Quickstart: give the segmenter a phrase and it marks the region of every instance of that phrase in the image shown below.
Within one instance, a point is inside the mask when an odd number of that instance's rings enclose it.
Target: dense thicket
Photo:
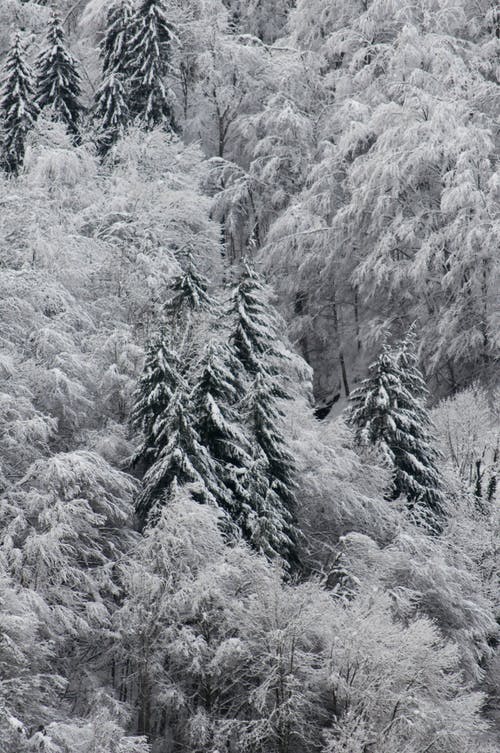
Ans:
[[[498,748],[500,677],[498,651],[499,428],[495,328],[498,229],[496,155],[498,12],[491,0],[342,1],[318,0],[161,0],[41,4],[14,0],[0,5],[0,63],[3,69],[0,192],[0,741],[1,753],[223,753],[491,753]],[[37,68],[38,106],[33,105],[28,66]]]

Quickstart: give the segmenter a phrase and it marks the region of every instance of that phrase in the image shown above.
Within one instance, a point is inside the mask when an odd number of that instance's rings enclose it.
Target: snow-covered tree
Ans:
[[[131,412],[131,424],[141,434],[140,447],[135,456],[134,463],[141,463],[147,469],[157,458],[162,448],[159,439],[163,418],[167,413],[174,394],[183,382],[181,362],[177,353],[169,346],[166,332],[162,330],[152,340],[147,349],[143,371],[140,378],[134,394],[134,401]]]
[[[0,125],[2,164],[7,171],[16,174],[22,165],[24,159],[26,138],[33,126],[38,113],[38,109],[34,102],[33,84],[31,71],[25,60],[21,36],[18,32],[15,36],[11,49],[4,65],[4,72],[2,89],[0,95]]]
[[[237,357],[248,375],[253,376],[266,371],[268,375],[276,375],[280,367],[280,361],[286,360],[286,355],[280,341],[282,332],[281,323],[270,302],[271,292],[254,268],[245,262],[237,284],[231,293],[226,315],[232,346]]]
[[[229,347],[212,340],[208,344],[197,368],[199,374],[192,392],[191,401],[195,426],[201,441],[221,466],[222,478],[242,505],[246,496],[242,487],[241,476],[251,463],[249,440],[244,433],[239,406],[243,400],[242,387],[237,375],[237,363]],[[236,523],[239,516],[236,512]]]
[[[130,48],[131,34],[134,28],[134,7],[131,0],[116,0],[109,9],[107,14],[105,31],[99,46],[99,53],[101,58],[104,78],[112,74],[122,77],[125,84],[129,83],[128,78],[130,74]]]
[[[195,317],[206,316],[213,312],[216,304],[209,292],[209,279],[199,270],[190,249],[182,255],[180,273],[174,276],[170,284],[169,293],[164,309],[167,319],[178,339],[182,339],[189,333]]]
[[[298,531],[296,525],[296,501],[297,472],[294,458],[288,448],[284,437],[282,420],[284,415],[280,405],[282,393],[270,375],[264,372],[258,372],[246,398],[251,436],[263,458],[264,464],[261,468],[267,481],[267,487],[262,494],[263,501],[259,523],[261,527],[259,537],[264,540],[268,538],[272,550],[277,551],[293,567],[298,564],[297,557]]]
[[[80,75],[75,60],[67,48],[62,23],[57,13],[53,13],[50,20],[45,47],[41,51],[36,62],[36,102],[40,110],[50,108],[53,112],[67,127],[70,133],[77,135],[82,112]]]
[[[355,429],[357,442],[376,446],[380,451],[384,460],[393,471],[392,499],[404,494],[410,505],[418,505],[439,528],[438,520],[444,513],[446,507],[440,475],[437,466],[437,454],[430,431],[430,418],[424,403],[427,393],[414,350],[413,337],[409,336],[401,343],[400,347],[391,348],[386,341],[377,360],[369,369],[369,375],[352,395],[349,422]]]
[[[168,13],[164,0],[142,0],[134,16],[134,34],[130,41],[129,65],[131,90],[129,106],[132,114],[140,119],[146,128],[151,129],[159,125],[168,130],[174,130],[174,120],[172,98],[167,86],[166,78],[170,70],[171,49],[175,34],[172,26],[167,17]]]
[[[106,154],[116,141],[123,136],[129,120],[129,114],[123,85],[120,79],[115,73],[111,73],[102,83],[95,95],[94,116],[97,121],[99,150],[102,154]]]
[[[175,495],[177,487],[189,485],[195,500],[204,504],[218,505],[222,509],[228,509],[231,504],[229,491],[220,483],[220,472],[216,463],[202,443],[194,426],[185,387],[181,387],[174,394],[166,411],[157,418],[155,429],[158,452],[156,459],[145,474],[142,483],[142,490],[138,497],[136,508],[141,520],[145,523],[151,516],[157,516],[159,508],[164,505]]]

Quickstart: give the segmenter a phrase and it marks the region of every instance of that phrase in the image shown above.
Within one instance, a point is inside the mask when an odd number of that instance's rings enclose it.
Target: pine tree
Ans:
[[[358,443],[375,445],[379,448],[385,461],[393,470],[393,483],[390,498],[395,499],[402,494],[406,496],[411,507],[417,505],[438,528],[437,519],[443,514],[444,502],[439,473],[436,466],[437,456],[429,433],[430,419],[425,406],[426,387],[418,367],[413,345],[413,335],[409,335],[398,348],[392,348],[385,342],[377,361],[369,367],[369,376],[351,396],[352,406],[348,415],[348,421],[355,429],[355,436]]]
[[[130,74],[130,44],[134,22],[134,9],[130,0],[120,0],[112,4],[108,11],[105,33],[99,47],[99,53],[102,60],[103,73],[105,78],[112,73],[122,77],[124,82],[127,82]]]
[[[281,323],[269,302],[270,291],[259,275],[246,261],[237,285],[232,292],[227,315],[231,332],[231,340],[237,357],[248,375],[253,376],[263,371],[273,374],[279,373],[280,364],[286,357],[284,351],[276,347],[281,340],[279,332]]]
[[[293,457],[288,449],[280,428],[283,415],[278,402],[282,395],[279,383],[270,375],[261,371],[257,375],[247,397],[251,433],[257,449],[256,457],[261,459],[260,465],[267,482],[264,489],[261,485],[259,518],[261,527],[260,537],[266,537],[272,549],[276,551],[294,568],[297,564],[297,545],[298,533],[295,522],[296,498],[296,465]]]
[[[37,94],[36,98],[37,104],[40,109],[51,107],[55,113],[66,125],[70,133],[77,135],[82,111],[82,106],[79,99],[81,93],[80,80],[76,62],[65,45],[65,36],[61,21],[57,14],[53,12],[49,25],[46,47],[41,52],[37,61]]]
[[[24,59],[24,53],[21,36],[17,33],[5,64],[5,74],[0,101],[0,109],[2,124],[2,163],[7,171],[16,174],[22,165],[25,152],[25,143],[27,134],[34,124],[38,113],[38,109],[33,100],[32,74]]]
[[[167,19],[164,0],[143,0],[137,11],[134,22],[135,33],[130,43],[131,96],[130,109],[144,124],[148,130],[160,125],[169,130],[174,130],[173,113],[165,80],[170,66],[171,45],[174,38],[173,28]]]
[[[184,329],[193,312],[211,312],[215,306],[215,302],[208,292],[209,286],[208,279],[198,270],[190,253],[188,253],[183,263],[183,268],[180,274],[174,277],[170,286],[170,295],[165,307],[165,313],[173,327]]]
[[[141,446],[136,453],[133,460],[134,465],[140,464],[147,469],[156,461],[161,449],[158,439],[159,427],[158,419],[167,414],[173,396],[177,389],[182,385],[183,381],[180,359],[175,350],[169,345],[166,333],[162,330],[150,343],[146,353],[144,368],[134,395],[134,401],[131,413],[131,424],[142,436]]]
[[[99,122],[98,148],[101,154],[105,155],[117,140],[122,137],[128,123],[129,115],[125,99],[125,93],[123,85],[118,75],[111,72],[103,82],[96,93],[95,98],[94,116]]]
[[[192,413],[195,427],[201,442],[206,448],[215,462],[220,474],[220,483],[229,489],[232,497],[229,512],[237,524],[244,528],[244,512],[252,502],[243,482],[252,463],[250,443],[243,430],[241,418],[237,413],[237,405],[242,396],[242,388],[237,376],[237,365],[229,347],[210,341],[198,366],[199,376],[191,395]]]
[[[218,506],[223,510],[230,508],[230,497],[227,490],[220,483],[220,477],[215,464],[207,450],[202,444],[193,423],[188,406],[188,395],[179,389],[172,398],[168,410],[157,419],[158,431],[157,440],[160,450],[156,459],[143,478],[143,489],[137,501],[137,512],[144,523],[154,514],[156,508],[167,503],[172,493],[179,486],[189,485],[193,498],[200,503]]]

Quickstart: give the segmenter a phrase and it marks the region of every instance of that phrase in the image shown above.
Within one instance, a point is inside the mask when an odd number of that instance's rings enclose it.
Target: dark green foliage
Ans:
[[[133,115],[138,118],[148,130],[160,125],[169,130],[174,130],[174,118],[166,81],[166,76],[170,69],[171,44],[174,38],[173,28],[167,19],[166,10],[163,0],[143,0],[138,9],[134,21],[134,35],[130,42],[130,81],[131,91],[130,108]]]
[[[17,174],[22,165],[25,152],[25,144],[27,135],[33,126],[39,110],[33,100],[33,89],[31,72],[24,59],[24,53],[20,33],[15,36],[13,44],[5,63],[3,85],[0,97],[0,113],[2,130],[1,137],[1,162],[7,172]]]
[[[425,406],[427,392],[422,375],[418,367],[413,332],[397,348],[392,348],[385,342],[377,361],[369,368],[369,376],[351,396],[352,406],[348,415],[348,421],[354,428],[358,443],[378,446],[387,465],[393,469],[393,484],[390,496],[393,500],[401,495],[405,495],[411,507],[416,506],[437,527],[445,505],[440,475],[437,469],[437,455],[430,433],[430,418]]]
[[[54,13],[50,19],[46,45],[39,55],[36,66],[37,79],[36,90],[36,101],[39,109],[51,108],[56,116],[62,121],[73,135],[77,135],[82,112],[82,106],[79,99],[81,93],[80,78],[76,62],[66,47],[63,28],[59,17]]]

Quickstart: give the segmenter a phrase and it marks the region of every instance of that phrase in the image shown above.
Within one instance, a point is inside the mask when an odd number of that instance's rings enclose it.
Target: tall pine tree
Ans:
[[[148,469],[157,460],[161,447],[158,437],[161,430],[161,417],[167,414],[173,396],[177,389],[183,385],[181,362],[177,353],[169,344],[166,333],[163,328],[151,341],[147,349],[143,371],[136,389],[131,414],[131,423],[133,427],[141,436],[141,444],[134,456],[133,465],[139,465],[144,469]]]
[[[0,97],[1,143],[2,163],[7,172],[17,174],[23,162],[25,151],[26,136],[34,124],[38,113],[38,109],[34,101],[31,71],[24,59],[24,53],[21,36],[17,33],[5,63],[3,87]]]
[[[244,263],[238,283],[232,292],[226,316],[230,333],[230,340],[239,364],[240,378],[248,384],[245,404],[253,450],[254,465],[253,476],[248,477],[247,483],[253,497],[251,507],[258,512],[252,536],[262,549],[276,552],[293,566],[297,566],[297,531],[295,525],[295,484],[296,468],[293,456],[288,452],[281,426],[282,416],[280,401],[290,396],[288,388],[290,357],[282,340],[284,325],[270,302],[271,292],[259,275],[248,263]]]
[[[95,97],[94,116],[98,122],[98,133],[97,142],[100,154],[104,156],[118,139],[123,136],[129,120],[129,114],[126,102],[124,86],[117,74],[111,73],[105,79],[97,91]]]
[[[244,431],[242,418],[237,409],[242,398],[242,387],[237,377],[238,368],[233,355],[229,347],[212,340],[206,347],[198,367],[199,376],[191,395],[190,403],[193,422],[202,443],[215,461],[215,466],[219,474],[220,484],[228,489],[230,498],[230,506],[227,511],[248,540],[250,532],[246,520],[251,513],[252,501],[246,485],[252,462],[250,442]]]
[[[158,431],[157,438],[159,451],[156,459],[144,476],[142,491],[137,501],[136,510],[144,524],[154,514],[157,507],[168,503],[172,490],[180,486],[190,485],[192,497],[201,503],[215,505],[226,511],[230,506],[230,496],[228,491],[220,482],[220,475],[213,459],[201,442],[192,420],[189,409],[189,398],[185,391],[179,389],[172,398],[167,410],[157,418]]]
[[[99,47],[99,53],[101,58],[104,78],[111,74],[115,74],[121,77],[126,86],[130,75],[130,43],[134,27],[134,8],[130,0],[118,0],[108,9],[106,28]]]
[[[166,77],[170,68],[171,47],[174,36],[173,28],[168,19],[164,0],[143,0],[137,10],[134,20],[134,34],[130,44],[130,56],[129,61],[131,91],[130,110],[144,125],[148,130],[160,125],[169,130],[174,130],[174,117],[166,82]]]
[[[267,545],[282,556],[293,569],[298,565],[297,549],[298,533],[295,520],[296,508],[296,463],[288,449],[281,428],[283,414],[279,405],[282,394],[279,383],[264,371],[259,371],[256,376],[247,396],[250,429],[257,451],[254,456],[261,459],[257,466],[265,479],[264,485],[259,481],[260,493],[259,511],[260,525],[259,539],[267,539]]]
[[[393,470],[393,482],[390,497],[394,499],[401,495],[405,495],[411,508],[416,506],[437,530],[440,526],[439,519],[443,516],[445,502],[439,472],[437,468],[437,453],[433,446],[430,430],[430,418],[425,406],[426,390],[425,383],[418,367],[414,344],[414,337],[411,333],[397,348],[391,348],[386,341],[376,362],[370,366],[368,376],[352,395],[348,421],[354,428],[357,441],[361,444],[370,444],[378,447],[387,464]]]
[[[50,19],[46,45],[38,57],[36,67],[37,78],[36,91],[36,101],[39,108],[51,108],[55,114],[66,126],[69,132],[76,137],[83,108],[79,100],[81,94],[80,77],[75,60],[65,45],[65,36],[61,21],[57,14],[53,13]]]
[[[275,311],[269,302],[271,292],[255,269],[245,262],[238,282],[231,294],[227,316],[229,328],[231,332],[231,341],[237,357],[248,375],[253,376],[265,370],[270,374],[280,373],[280,366],[286,358],[284,349],[278,346],[281,342],[280,331],[284,330]]]

